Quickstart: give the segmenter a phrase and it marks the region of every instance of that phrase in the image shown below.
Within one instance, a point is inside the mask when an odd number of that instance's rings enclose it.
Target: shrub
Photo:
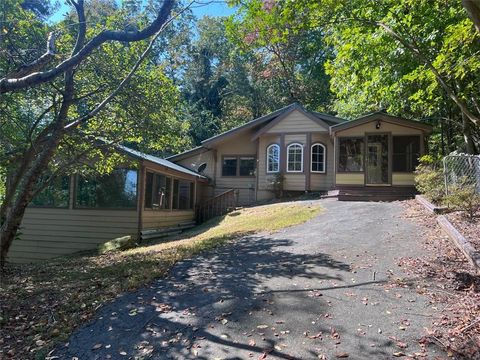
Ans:
[[[436,158],[430,155],[426,155],[419,158],[420,162],[415,172],[415,182],[417,190],[435,204],[441,204],[445,196],[444,176],[440,158]]]
[[[445,198],[445,202],[450,206],[457,210],[464,211],[466,212],[470,220],[473,220],[476,212],[480,210],[480,194],[477,193],[475,184],[473,184],[466,178],[462,178],[458,183],[453,186],[449,187],[448,195]]]
[[[274,193],[276,198],[282,198],[284,194],[284,183],[285,179],[284,175],[279,173],[274,176],[271,183],[272,189]]]

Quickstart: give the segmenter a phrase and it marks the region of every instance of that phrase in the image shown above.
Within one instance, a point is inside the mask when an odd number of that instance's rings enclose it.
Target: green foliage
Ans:
[[[273,176],[273,177],[271,181],[271,186],[272,190],[274,193],[276,198],[282,198],[284,194],[284,189],[285,177],[282,173],[278,173]]]
[[[452,207],[457,210],[463,211],[467,214],[469,219],[473,220],[477,212],[480,211],[480,194],[476,190],[476,184],[472,183],[471,179],[467,178],[463,178],[458,181],[455,185],[449,186],[448,193],[444,200],[446,204]]]
[[[415,172],[415,181],[417,190],[435,204],[441,204],[445,196],[445,187],[443,171],[440,158],[429,155],[424,155],[419,160],[420,162]]]

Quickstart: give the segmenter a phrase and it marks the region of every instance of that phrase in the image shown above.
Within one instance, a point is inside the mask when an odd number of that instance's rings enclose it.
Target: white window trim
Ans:
[[[280,146],[277,144],[272,144],[267,147],[266,156],[266,167],[267,173],[278,173],[280,170],[280,163],[281,159],[280,156]],[[275,171],[269,171],[269,150],[274,147],[276,147],[278,151],[278,157],[277,166],[277,170]]]
[[[304,153],[304,148],[302,144],[298,143],[292,143],[287,146],[286,169],[288,173],[303,173]],[[301,150],[301,159],[300,166],[301,164],[300,170],[288,170],[289,158],[290,157],[289,150],[291,146],[300,146]]]
[[[311,156],[310,163],[310,169],[312,173],[326,173],[326,147],[324,144],[320,143],[315,143],[311,145],[310,158]],[[313,148],[315,146],[321,146],[323,149],[323,164],[324,170],[322,171],[314,171],[313,168],[313,160],[312,162]]]

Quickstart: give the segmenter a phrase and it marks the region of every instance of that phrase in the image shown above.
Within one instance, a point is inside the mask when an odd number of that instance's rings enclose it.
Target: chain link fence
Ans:
[[[456,155],[451,155],[445,156],[443,160],[445,181],[446,193],[449,194],[449,189],[468,186],[474,187],[477,193],[480,193],[480,155],[475,155],[460,154]]]

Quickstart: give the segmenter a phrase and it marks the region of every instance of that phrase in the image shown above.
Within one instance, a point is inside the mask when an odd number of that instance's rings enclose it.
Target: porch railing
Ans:
[[[196,219],[197,223],[201,223],[210,219],[214,217],[223,215],[235,209],[237,201],[236,200],[236,192],[233,188],[220,194],[197,205],[196,210]]]

